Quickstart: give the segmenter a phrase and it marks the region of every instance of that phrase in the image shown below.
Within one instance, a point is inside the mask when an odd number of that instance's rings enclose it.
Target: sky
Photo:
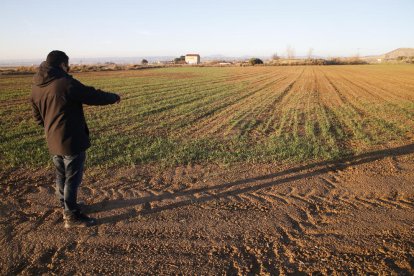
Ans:
[[[179,56],[189,53],[199,53],[201,57],[211,55],[238,56],[270,56],[275,53],[281,56],[285,55],[288,46],[294,49],[296,56],[307,55],[309,49],[313,48],[313,55],[326,57],[382,54],[400,47],[414,47],[414,0],[349,0],[345,1],[323,0],[175,0],[128,1],[124,0],[69,0],[65,1],[33,0],[0,0],[0,60],[38,59],[43,58],[52,50],[63,50],[70,56],[78,58],[111,57]]]

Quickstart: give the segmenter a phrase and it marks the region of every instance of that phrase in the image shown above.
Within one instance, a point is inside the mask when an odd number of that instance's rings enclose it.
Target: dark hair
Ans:
[[[66,63],[64,64],[68,65],[69,58],[63,51],[55,50],[53,51],[51,51],[47,56],[46,62],[51,66],[54,67],[59,67],[61,63]]]

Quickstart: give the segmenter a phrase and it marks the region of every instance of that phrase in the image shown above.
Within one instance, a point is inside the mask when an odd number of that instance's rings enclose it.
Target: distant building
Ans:
[[[185,57],[185,62],[188,64],[199,64],[200,62],[200,55],[196,54],[187,54]]]

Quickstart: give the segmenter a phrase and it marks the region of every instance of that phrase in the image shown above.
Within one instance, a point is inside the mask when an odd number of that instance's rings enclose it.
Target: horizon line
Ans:
[[[171,55],[165,54],[167,55],[145,55],[123,56],[85,56],[81,57],[77,56],[71,57],[69,55],[69,60],[74,59],[78,60],[83,59],[122,59],[145,58],[163,58],[178,57],[186,54],[175,55]],[[204,55],[204,59],[205,58],[224,57],[222,58],[235,58],[258,57],[267,57],[271,58],[275,53],[271,54],[248,54],[236,55],[214,54],[210,54]],[[29,58],[0,58],[0,62],[23,62],[45,60],[45,57],[33,57]],[[312,57],[317,58],[328,58],[337,57],[341,58],[358,56],[358,54],[353,54],[351,55],[312,55]],[[360,57],[381,56],[387,53],[382,54],[376,54],[360,55]],[[308,57],[304,54],[302,55],[294,55],[298,58],[303,57]],[[287,55],[283,54],[278,56],[282,58],[286,57]],[[198,53],[202,59],[203,55]],[[401,48],[397,48],[393,50],[400,49]]]

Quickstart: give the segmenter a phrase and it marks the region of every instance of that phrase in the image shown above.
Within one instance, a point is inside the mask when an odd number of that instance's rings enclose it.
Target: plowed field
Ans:
[[[84,107],[94,144],[88,152],[87,167],[79,197],[88,203],[86,212],[98,219],[98,225],[85,229],[64,231],[61,211],[54,197],[53,174],[42,131],[31,118],[29,101],[31,76],[0,76],[0,167],[0,267],[1,274],[129,274],[258,274],[283,275],[292,273],[353,274],[379,273],[408,275],[414,272],[414,66],[370,66],[198,68],[170,68],[135,71],[83,73],[73,76],[86,84],[108,91],[118,92],[122,97],[122,104],[102,107]]]

